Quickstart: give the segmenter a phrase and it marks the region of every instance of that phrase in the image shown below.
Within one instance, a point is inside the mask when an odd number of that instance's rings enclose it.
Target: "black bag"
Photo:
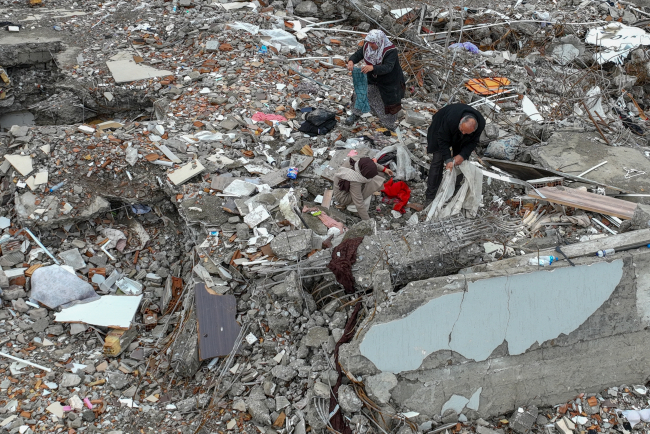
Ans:
[[[316,126],[320,126],[325,123],[335,118],[335,113],[319,108],[310,112],[305,115],[304,119],[310,122]]]
[[[335,127],[337,123],[336,119],[327,120],[319,125],[317,125],[308,120],[302,123],[299,129],[299,131],[307,134],[313,137],[314,136],[327,134],[329,132]]]

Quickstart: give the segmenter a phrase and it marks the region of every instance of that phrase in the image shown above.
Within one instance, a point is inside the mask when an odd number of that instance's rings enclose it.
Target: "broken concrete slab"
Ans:
[[[203,172],[206,168],[197,160],[195,160],[169,173],[168,177],[174,185],[178,185],[182,184],[191,178]]]
[[[393,374],[389,372],[383,372],[373,376],[366,377],[364,381],[368,395],[374,402],[381,404],[388,404],[391,396],[390,393],[398,384],[397,377]]]
[[[200,223],[207,226],[218,226],[228,222],[229,215],[224,212],[222,208],[223,204],[223,199],[217,196],[209,195],[204,195],[199,198],[192,198],[183,200],[180,205],[179,210],[188,222],[196,223]]]
[[[71,266],[75,270],[79,270],[86,267],[86,263],[80,253],[79,249],[75,248],[59,253],[59,255],[63,260],[65,264]]]
[[[223,189],[223,194],[230,194],[240,196],[249,196],[253,194],[257,189],[257,185],[250,183],[240,179],[234,179],[228,186]]]
[[[625,353],[633,363],[650,356],[650,350],[639,350],[638,344],[650,336],[646,326],[650,321],[650,298],[646,295],[650,284],[650,253],[646,247],[616,254],[607,261],[593,256],[577,258],[573,267],[562,261],[547,269],[524,267],[499,271],[440,277],[408,284],[366,325],[357,339],[341,347],[340,359],[345,369],[356,375],[374,375],[380,372],[394,372],[399,383],[391,393],[391,399],[399,405],[427,415],[440,414],[447,396],[457,395],[466,398],[465,412],[470,401],[480,416],[498,415],[510,411],[523,401],[538,406],[573,399],[577,390],[598,392],[607,384],[633,384],[645,381],[645,374],[621,365],[613,355]],[[412,331],[427,329],[436,332],[418,333]],[[457,307],[438,305],[448,301]],[[480,399],[474,397],[481,386]],[[525,391],[519,387],[523,381],[526,385]],[[587,378],[577,373],[589,373]]]
[[[282,259],[287,259],[296,260],[310,252],[313,248],[312,239],[314,235],[312,229],[303,229],[287,232],[282,232],[271,241],[271,248],[276,256]]]
[[[33,171],[32,159],[31,156],[27,155],[5,155],[4,157],[22,176],[26,176]]]
[[[195,375],[201,364],[199,358],[197,329],[198,330],[195,310],[193,308],[188,319],[177,338],[171,346],[172,364],[175,373],[185,378],[191,377]]]
[[[160,70],[140,63],[136,63],[133,59],[133,53],[126,52],[122,52],[110,58],[112,60],[105,62],[110,71],[116,83],[123,83],[147,79],[157,77],[161,77],[175,74],[171,71],[165,70]]]
[[[545,167],[555,170],[571,170],[571,174],[578,174],[607,160],[607,163],[585,175],[588,179],[617,187],[637,193],[647,193],[650,189],[650,162],[640,150],[628,147],[610,146],[598,141],[599,135],[595,133],[582,133],[556,132],[550,138],[547,145],[537,148],[535,152],[535,159]],[[623,167],[643,171],[646,175],[637,176],[626,178],[627,171]]]
[[[51,309],[61,306],[68,306],[77,302],[89,302],[101,298],[95,292],[91,285],[58,265],[39,267],[32,275],[31,280],[31,298],[36,301],[41,303]]]
[[[107,295],[88,303],[78,304],[64,309],[55,315],[55,321],[60,322],[79,322],[94,325],[125,330],[131,328],[131,323],[139,306],[142,296],[129,296]]]
[[[244,217],[244,221],[248,226],[249,228],[253,228],[267,219],[271,217],[270,215],[263,205],[259,205]]]

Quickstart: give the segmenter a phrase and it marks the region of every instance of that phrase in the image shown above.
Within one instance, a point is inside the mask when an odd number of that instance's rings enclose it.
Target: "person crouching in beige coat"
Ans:
[[[357,212],[359,216],[362,220],[370,220],[368,212],[371,197],[373,193],[382,189],[385,180],[383,176],[379,175],[379,171],[393,177],[393,172],[389,169],[381,165],[377,164],[375,160],[367,157],[364,157],[357,160],[351,158],[343,164],[335,174],[333,196],[340,206],[344,206],[351,205],[348,210]],[[353,205],[356,209],[351,209]]]

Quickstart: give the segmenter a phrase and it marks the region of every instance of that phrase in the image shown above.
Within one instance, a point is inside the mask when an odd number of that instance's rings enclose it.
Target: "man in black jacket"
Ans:
[[[433,116],[431,125],[428,130],[427,139],[428,144],[427,153],[433,153],[427,183],[426,199],[428,203],[435,198],[443,177],[443,167],[449,170],[459,165],[468,158],[477,145],[479,138],[485,126],[485,120],[482,114],[467,104],[452,104],[444,107]],[[463,178],[460,174],[456,180],[456,187],[458,188]]]

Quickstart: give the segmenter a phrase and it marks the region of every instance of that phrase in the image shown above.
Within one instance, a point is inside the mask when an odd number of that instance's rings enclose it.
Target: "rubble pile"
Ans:
[[[403,6],[369,1],[276,1],[232,2],[207,0],[66,2],[0,0],[0,197],[0,432],[15,433],[305,433],[309,431],[501,433],[630,432],[650,423],[646,386],[611,385],[599,394],[585,394],[553,408],[524,407],[488,420],[450,408],[432,419],[398,406],[389,397],[398,380],[389,372],[359,378],[340,370],[337,350],[408,282],[459,273],[487,263],[557,247],[558,260],[569,260],[558,246],[593,240],[648,227],[649,153],[647,133],[649,7],[625,2],[576,1],[451,5],[434,2]],[[424,203],[429,158],[426,136],[432,116],[447,103],[469,103],[488,120],[476,153],[467,163],[480,176],[482,191],[449,191],[459,205],[470,195],[477,209],[459,211],[441,201]],[[345,65],[365,34],[375,28],[384,29],[397,47],[407,82],[397,131],[389,131],[369,112],[351,127],[343,123],[351,108],[352,81]],[[331,200],[335,173],[349,157],[379,157],[393,155],[386,164],[410,189],[406,204],[379,191],[370,198],[370,221]],[[363,237],[352,261],[344,272],[331,266],[342,244]],[[335,127],[312,136],[301,132],[302,123],[317,116],[335,117]],[[339,278],[347,270],[352,277],[346,287]]]

